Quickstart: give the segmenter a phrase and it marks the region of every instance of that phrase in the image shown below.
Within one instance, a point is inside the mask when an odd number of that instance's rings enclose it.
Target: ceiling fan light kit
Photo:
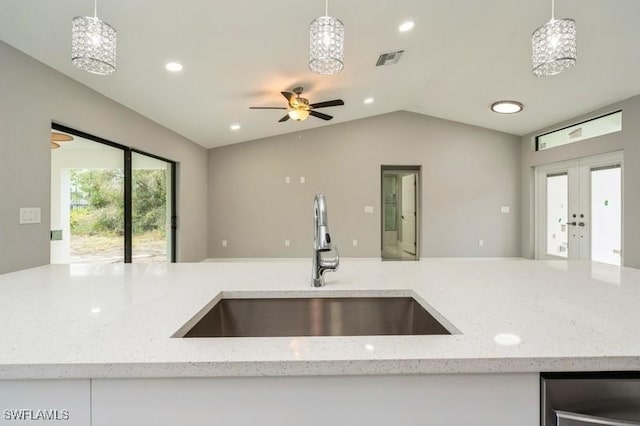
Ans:
[[[555,0],[552,0],[552,13],[551,20],[534,31],[532,38],[532,66],[533,74],[537,76],[549,76],[558,74],[575,66],[577,61],[577,41],[576,24],[573,19],[555,19]]]
[[[328,15],[328,0],[325,0],[325,16],[318,17],[311,22],[310,27],[309,64],[310,70],[317,74],[328,75],[336,74],[342,71],[344,67],[344,24],[338,19]]]
[[[300,96],[303,92],[303,87],[295,87],[292,92],[280,92],[287,99],[288,107],[250,107],[250,109],[273,109],[288,110],[287,114],[278,121],[280,122],[284,122],[290,119],[297,121],[305,121],[310,115],[327,121],[333,118],[332,116],[315,111],[315,109],[344,105],[344,100],[338,99],[310,104],[308,99]]]
[[[301,109],[294,109],[288,112],[288,116],[292,119],[296,121],[302,121],[306,120],[309,116],[310,115],[310,111],[309,110]]]
[[[97,16],[97,0],[94,0],[94,16],[77,16],[72,19],[72,63],[77,67],[87,72],[100,75],[109,75],[116,72],[117,32],[111,25],[101,20]]]

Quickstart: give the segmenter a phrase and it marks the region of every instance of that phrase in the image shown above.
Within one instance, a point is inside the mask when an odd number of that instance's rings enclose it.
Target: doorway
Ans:
[[[419,235],[420,201],[419,197],[420,177],[420,166],[381,166],[381,187],[382,203],[381,228],[381,254],[382,260],[405,261],[414,261],[419,259]]]
[[[51,161],[51,250],[50,263],[55,264],[84,263],[140,263],[175,262],[176,220],[175,166],[174,162],[62,126],[53,123],[52,128]]]
[[[622,208],[623,204],[622,191],[623,152],[607,154],[536,167],[536,258],[541,259],[578,259],[589,260],[621,266],[623,253],[622,229],[623,225]]]

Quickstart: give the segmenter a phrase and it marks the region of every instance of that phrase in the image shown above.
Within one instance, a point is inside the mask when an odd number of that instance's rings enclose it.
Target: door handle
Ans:
[[[634,421],[620,420],[575,413],[564,411],[555,411],[557,418],[557,426],[574,425],[578,422],[585,425],[618,426],[640,426],[640,423]]]
[[[566,225],[572,226],[576,226],[577,224],[577,222],[573,221],[575,222],[567,222]]]
[[[580,222],[579,221],[578,226],[583,227],[585,226],[585,222]]]

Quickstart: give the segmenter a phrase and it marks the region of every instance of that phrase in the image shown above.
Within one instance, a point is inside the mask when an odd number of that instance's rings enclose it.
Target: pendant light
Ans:
[[[112,26],[97,17],[97,0],[94,0],[94,16],[78,16],[72,19],[72,63],[77,67],[85,71],[100,75],[109,75],[116,72],[117,31]]]
[[[542,26],[535,30],[532,36],[532,63],[534,76],[549,76],[558,74],[575,66],[577,59],[576,24],[573,19],[555,19],[555,0],[551,0],[552,9],[551,20]]]
[[[328,15],[328,0],[325,0],[325,15],[317,18],[312,21],[310,25],[310,33],[309,66],[310,70],[318,74],[331,75],[341,72],[344,66],[344,24],[338,19]]]

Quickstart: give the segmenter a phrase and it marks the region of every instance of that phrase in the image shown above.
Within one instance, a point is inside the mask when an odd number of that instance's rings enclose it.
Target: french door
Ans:
[[[618,265],[622,264],[622,177],[623,157],[621,152],[606,154],[542,166],[536,168],[536,251],[538,259],[584,259]]]

